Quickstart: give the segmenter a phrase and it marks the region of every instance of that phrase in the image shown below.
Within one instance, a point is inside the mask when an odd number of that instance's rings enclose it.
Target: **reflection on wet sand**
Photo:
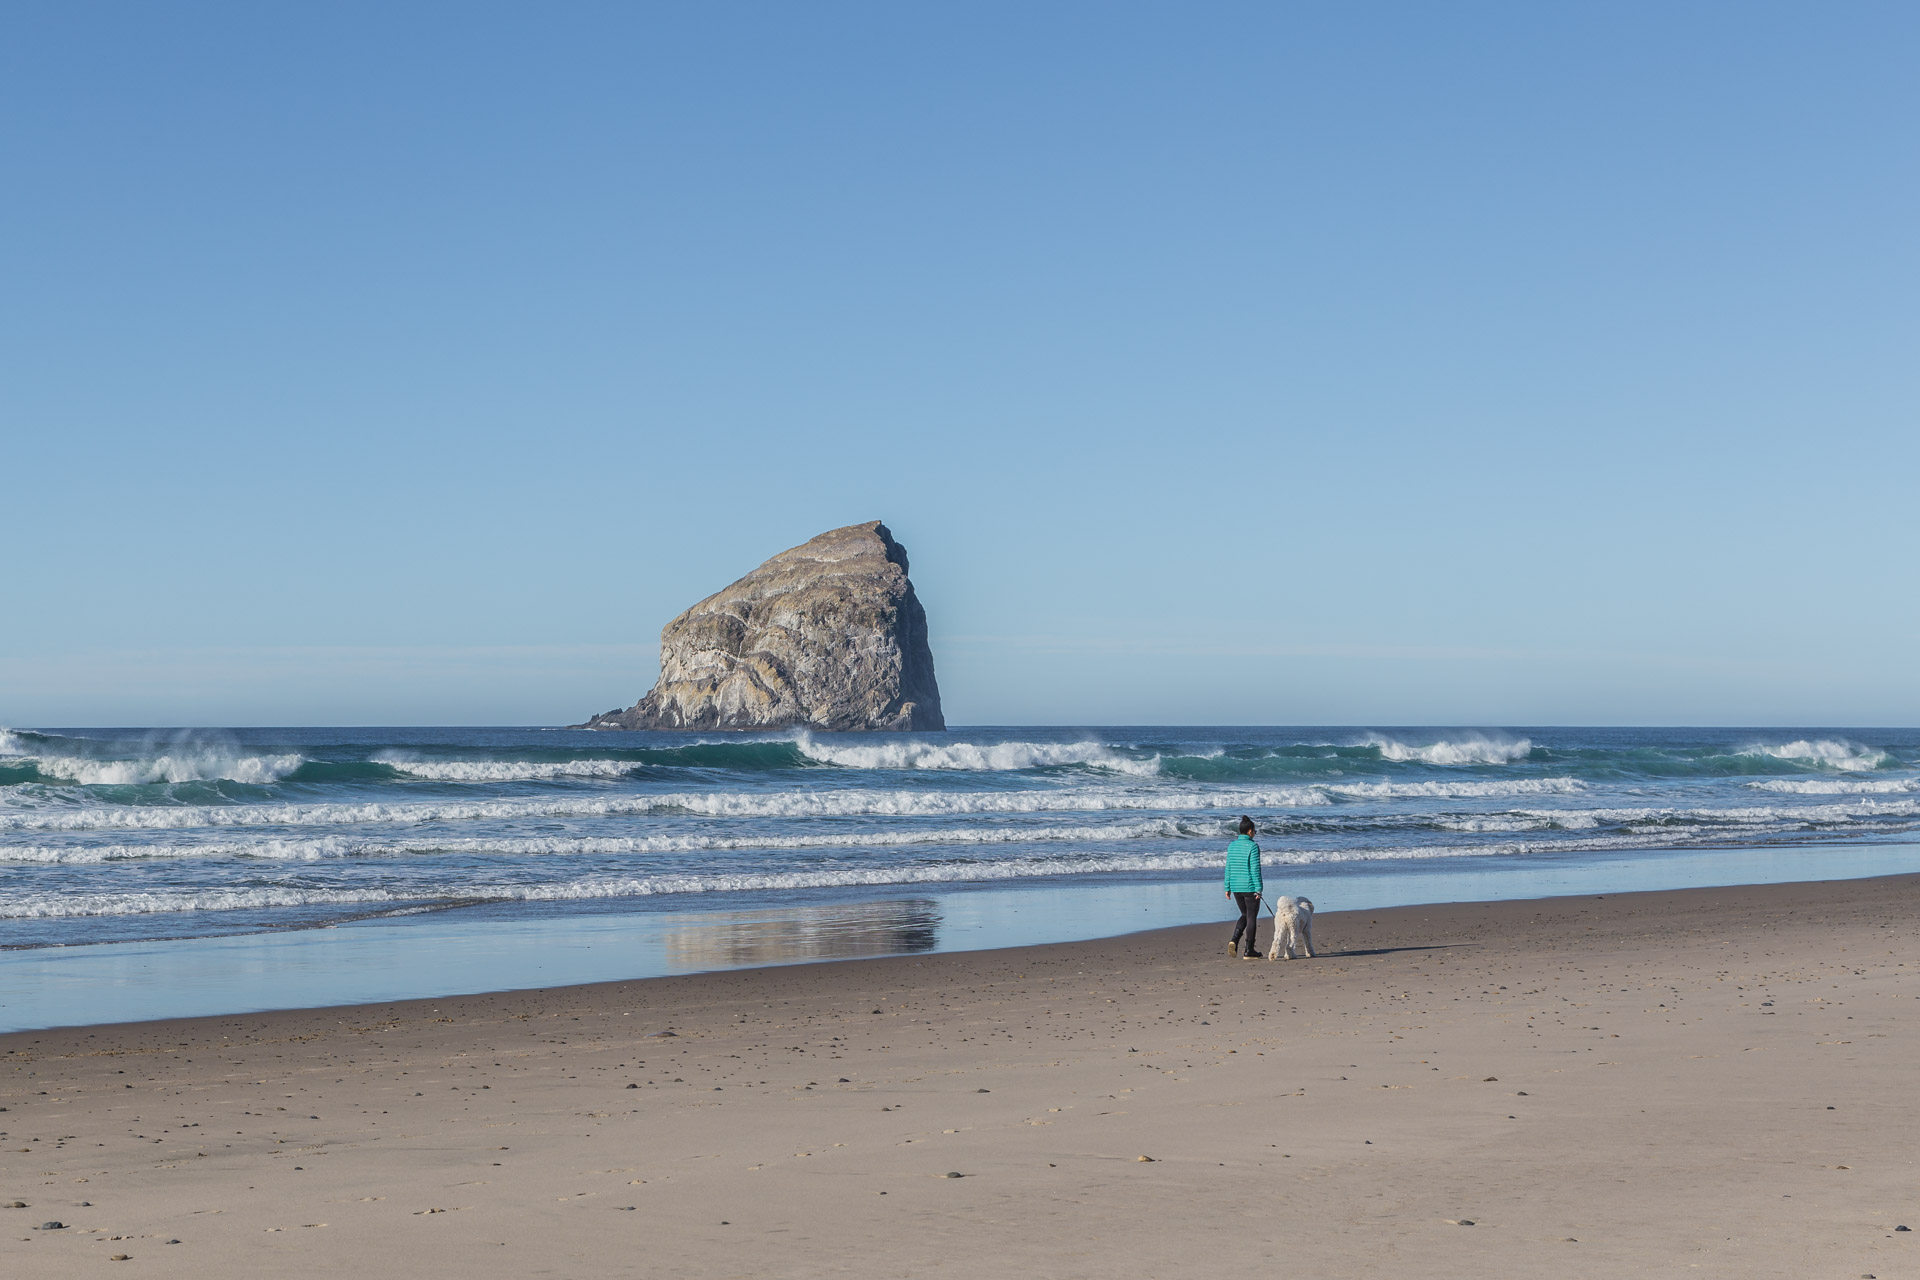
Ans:
[[[671,916],[662,921],[667,962],[672,969],[708,969],[923,952],[935,950],[941,918],[938,904],[932,899],[900,899],[866,903],[811,906],[753,912],[708,912]]]

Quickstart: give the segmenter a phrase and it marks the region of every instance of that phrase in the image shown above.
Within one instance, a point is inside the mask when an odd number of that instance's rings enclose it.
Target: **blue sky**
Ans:
[[[1920,9],[1904,4],[225,5],[11,4],[0,57],[0,468],[7,526],[0,724],[559,723],[635,699],[653,679],[659,625],[689,603],[822,528],[883,517],[910,549],[954,723],[1919,724],[1920,470]]]

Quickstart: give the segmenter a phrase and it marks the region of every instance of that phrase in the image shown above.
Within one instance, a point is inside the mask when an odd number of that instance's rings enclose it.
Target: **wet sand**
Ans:
[[[1229,961],[1223,923],[1082,943],[785,967],[388,1004],[0,1035],[0,1206],[0,1263],[7,1277],[72,1276],[103,1268],[208,1278],[358,1269],[367,1275],[954,1276],[1895,1276],[1920,1274],[1920,1128],[1910,1094],[1920,1021],[1920,876],[1322,914],[1317,961]]]

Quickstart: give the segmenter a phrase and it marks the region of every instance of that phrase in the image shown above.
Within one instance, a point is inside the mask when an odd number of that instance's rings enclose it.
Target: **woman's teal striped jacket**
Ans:
[[[1232,843],[1227,852],[1225,871],[1225,890],[1230,893],[1263,893],[1259,845],[1247,835],[1240,835]]]

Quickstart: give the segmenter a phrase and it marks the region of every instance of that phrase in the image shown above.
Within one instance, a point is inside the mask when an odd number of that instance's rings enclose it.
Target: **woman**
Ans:
[[[1250,817],[1242,815],[1238,823],[1239,834],[1227,851],[1225,871],[1225,895],[1239,907],[1240,915],[1229,944],[1229,955],[1233,957],[1244,933],[1245,946],[1240,958],[1253,959],[1259,957],[1255,936],[1263,887],[1258,844],[1252,839],[1256,829]]]

